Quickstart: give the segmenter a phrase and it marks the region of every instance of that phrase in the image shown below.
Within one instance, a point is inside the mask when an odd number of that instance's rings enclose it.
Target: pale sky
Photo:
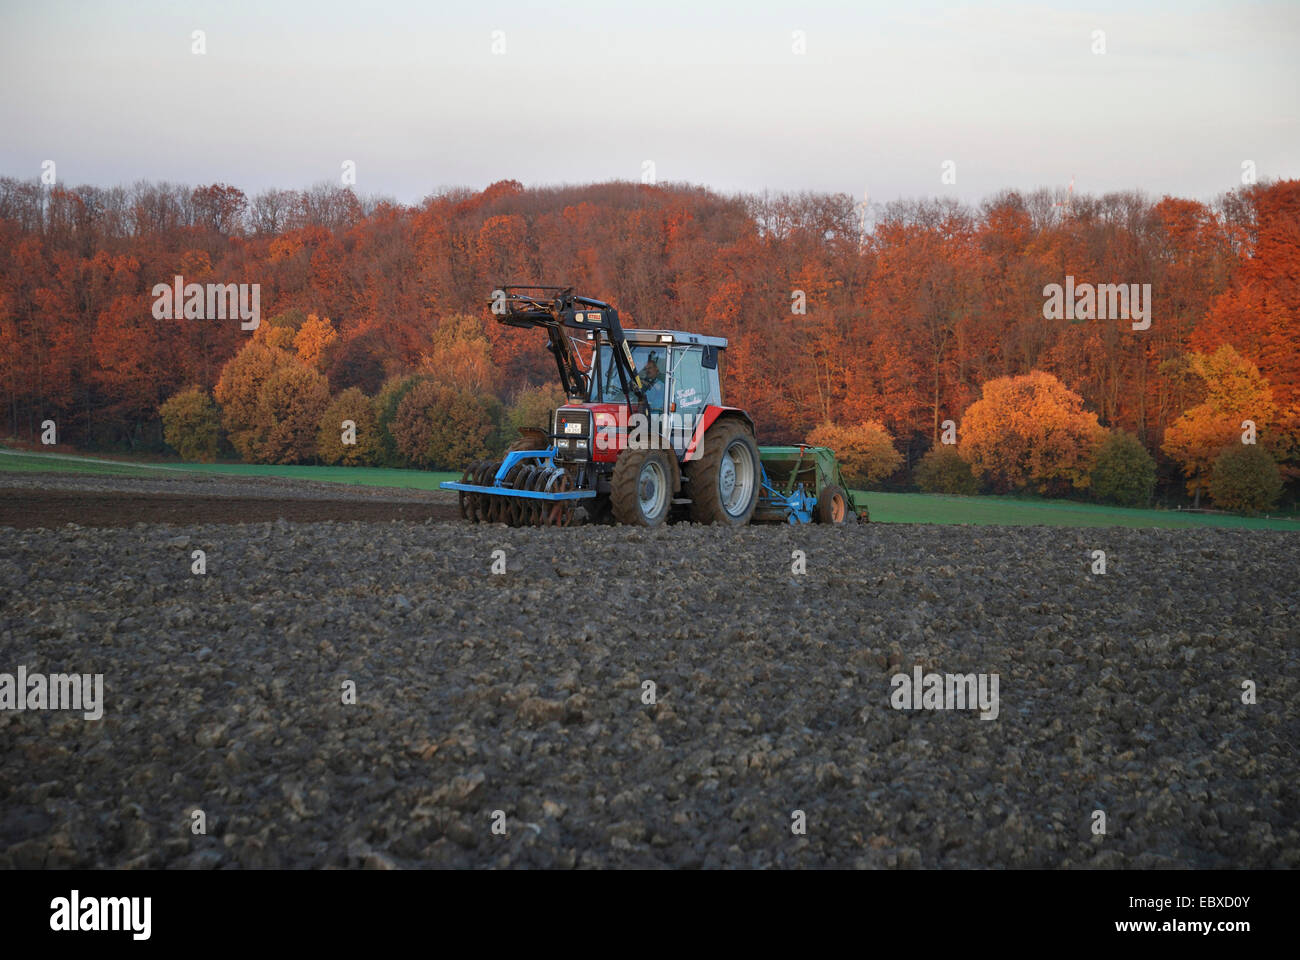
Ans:
[[[529,185],[639,179],[648,160],[659,180],[698,183],[720,190],[843,191],[881,203],[901,197],[947,195],[972,202],[1003,188],[1065,187],[1073,175],[1080,192],[1138,189],[1206,199],[1240,184],[1242,161],[1254,161],[1259,177],[1300,177],[1300,2],[921,3],[807,2],[457,2],[84,2],[0,0],[0,175],[32,178],[53,158],[60,182],[108,186],[142,179],[234,184],[248,192],[338,180],[344,160],[356,163],[356,191],[412,202],[446,185],[476,188],[510,177]],[[194,30],[205,31],[206,54],[192,54]],[[941,182],[944,161],[955,163],[956,184]],[[1093,53],[1096,30],[1104,31],[1105,54]],[[494,30],[504,33],[504,53],[493,53]],[[802,31],[806,53],[794,53],[795,31]]]

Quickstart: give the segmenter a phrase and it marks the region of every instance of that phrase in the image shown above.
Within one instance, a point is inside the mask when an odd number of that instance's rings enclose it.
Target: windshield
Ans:
[[[667,364],[666,347],[661,344],[631,346],[633,361],[642,379],[651,407],[656,408],[655,395],[662,397],[663,383]],[[598,375],[592,375],[590,402],[600,402],[626,404],[630,402],[623,390],[610,343],[601,343],[597,357]]]

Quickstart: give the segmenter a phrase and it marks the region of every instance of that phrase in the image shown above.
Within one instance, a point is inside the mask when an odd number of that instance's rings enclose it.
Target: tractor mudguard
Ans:
[[[692,461],[702,456],[702,447],[705,435],[710,427],[724,414],[739,417],[754,433],[754,424],[747,412],[740,408],[710,405],[706,407],[698,422],[689,444],[683,456],[683,461]]]

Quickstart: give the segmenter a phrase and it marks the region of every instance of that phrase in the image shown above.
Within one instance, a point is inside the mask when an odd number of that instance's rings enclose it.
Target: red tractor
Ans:
[[[555,411],[549,432],[538,428],[524,431],[502,460],[471,464],[461,481],[440,484],[459,492],[463,517],[490,522],[568,525],[580,503],[591,520],[655,527],[674,515],[697,522],[740,526],[757,514],[801,523],[816,518],[842,523],[855,509],[832,458],[812,447],[771,448],[783,466],[792,466],[787,489],[778,492],[767,478],[750,416],[743,410],[722,404],[719,369],[726,339],[673,330],[622,329],[615,309],[602,301],[573,294],[571,288],[512,286],[496,290],[492,302],[493,313],[502,324],[545,328],[568,402]]]

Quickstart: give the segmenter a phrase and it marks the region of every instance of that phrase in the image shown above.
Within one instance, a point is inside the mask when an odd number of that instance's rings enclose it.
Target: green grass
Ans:
[[[0,472],[79,473],[98,475],[150,476],[159,477],[188,473],[250,477],[278,477],[303,480],[418,489],[437,489],[438,482],[460,478],[460,473],[378,468],[222,463],[209,464],[189,463],[154,464],[142,462],[128,462],[73,455],[19,452],[0,448]]]
[[[417,489],[437,489],[439,482],[447,480],[460,480],[461,472],[428,471],[386,468],[286,465],[236,464],[180,464],[177,468],[193,472],[252,477],[277,477],[302,480]]]
[[[1082,527],[1103,527],[1108,526],[1178,528],[1217,527],[1300,531],[1300,522],[1292,520],[1255,518],[1221,514],[1196,514],[1166,510],[1124,508],[1064,500],[1034,500],[988,496],[963,497],[915,493],[881,493],[856,491],[852,492],[856,502],[868,505],[872,522],[893,523],[930,523],[986,525],[1040,525]]]
[[[853,492],[857,502],[868,505],[872,522],[996,525],[1039,525],[1081,527],[1110,526],[1176,528],[1214,527],[1300,531],[1300,521],[1242,517],[1231,515],[1181,513],[1169,510],[1131,509],[1060,500],[1035,500],[986,496],[964,497],[909,493]],[[460,478],[459,473],[380,468],[261,465],[234,463],[206,464],[177,463],[153,464],[140,461],[123,461],[74,455],[20,452],[0,448],[0,472],[63,473],[133,476],[173,476],[182,473],[252,477],[274,477],[414,489],[436,489],[440,481]]]
[[[0,448],[0,472],[39,473],[80,473],[100,475],[157,476],[161,472],[157,469],[128,464],[113,463],[80,457],[22,453]]]

